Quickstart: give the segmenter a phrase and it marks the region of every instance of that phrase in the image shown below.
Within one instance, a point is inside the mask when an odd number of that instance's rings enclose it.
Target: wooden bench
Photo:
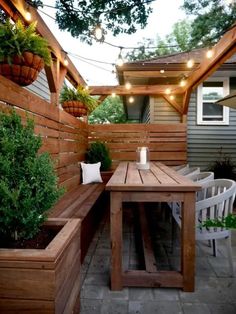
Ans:
[[[105,184],[101,183],[94,183],[85,185],[80,184],[69,191],[65,193],[65,194],[52,209],[49,214],[49,217],[58,218],[56,217],[65,218],[81,218],[81,263],[82,263],[87,252],[90,243],[98,226],[100,220],[105,211],[105,196],[103,192],[105,188]]]

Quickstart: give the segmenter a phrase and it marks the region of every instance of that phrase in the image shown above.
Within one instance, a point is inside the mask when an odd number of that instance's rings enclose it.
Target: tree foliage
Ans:
[[[136,32],[138,26],[144,28],[147,24],[147,20],[149,15],[152,11],[149,4],[154,0],[118,0],[114,1],[106,0],[95,0],[91,1],[85,0],[56,0],[56,21],[61,30],[67,30],[74,37],[78,37],[82,40],[91,43],[91,35],[96,26],[101,23],[102,27],[110,31],[115,36],[121,33],[131,34]],[[42,5],[41,1],[31,1],[35,6]]]
[[[102,104],[95,109],[89,116],[88,120],[90,124],[94,124],[113,123],[125,123],[126,121],[126,115],[125,115],[123,103],[121,101],[120,97],[116,96],[118,97],[107,97]]]
[[[191,26],[190,22],[186,20],[182,20],[174,24],[172,28],[172,32],[163,39],[157,34],[156,40],[148,38],[143,38],[143,41],[138,43],[139,47],[127,53],[126,58],[131,61],[148,59],[169,54],[188,50],[191,38],[190,36],[191,30]],[[157,47],[154,50],[153,47]]]
[[[192,26],[191,35],[190,48],[194,48],[200,46],[206,46],[211,45],[217,42],[224,32],[228,29],[235,23],[236,19],[236,5],[234,1],[230,4],[226,1],[218,0],[184,0],[183,8],[187,14],[194,16],[194,19],[191,25]]]

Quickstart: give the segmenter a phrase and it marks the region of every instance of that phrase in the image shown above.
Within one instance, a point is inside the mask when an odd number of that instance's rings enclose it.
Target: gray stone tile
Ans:
[[[87,285],[83,285],[82,289],[81,290],[81,299],[97,299],[101,300],[103,299],[104,291],[105,288],[103,286]]]
[[[149,288],[135,288],[131,287],[133,288],[129,288],[129,300],[133,301],[135,300],[144,301],[149,300],[153,300],[154,298],[154,296],[153,289]]]
[[[124,314],[128,313],[128,301],[116,300],[104,300],[102,304],[101,310],[101,314]]]
[[[183,312],[181,305],[179,302],[175,302],[151,301],[130,301],[129,304],[129,314],[182,314]]]
[[[230,277],[230,271],[229,266],[228,259],[227,259],[223,257],[218,257],[210,256],[212,257],[208,257],[207,259],[212,267],[212,268],[216,274],[217,277]],[[235,271],[236,269],[236,262],[235,264]]]
[[[94,255],[88,269],[88,273],[109,273],[110,267],[110,257],[106,256]]]
[[[86,299],[81,299],[81,301],[80,314],[99,314],[101,313],[102,301],[103,300]]]
[[[123,288],[122,290],[118,291],[112,291],[109,286],[105,286],[107,287],[104,287],[104,293],[103,295],[104,299],[115,300],[127,300],[129,299],[128,288]]]
[[[201,303],[183,303],[182,306],[184,314],[211,314],[211,312],[207,304]]]
[[[222,304],[208,304],[208,308],[209,308],[211,314],[235,314],[236,312],[236,305],[231,304],[227,304],[226,303]]]
[[[153,299],[156,301],[160,300],[161,301],[179,301],[179,289],[157,288],[159,289],[153,289]]]
[[[86,285],[104,286],[108,286],[109,287],[110,278],[110,274],[108,273],[96,274],[92,273],[88,273],[85,278],[84,283]]]
[[[207,277],[215,277],[216,275],[211,265],[208,261],[208,259],[203,257],[197,257],[196,260],[196,276]]]
[[[180,298],[182,302],[193,303],[222,303],[229,302],[230,300],[230,296],[228,295],[226,290],[219,280],[219,278],[208,277],[198,277],[196,281],[195,288],[195,292],[192,293],[184,292],[180,290]]]

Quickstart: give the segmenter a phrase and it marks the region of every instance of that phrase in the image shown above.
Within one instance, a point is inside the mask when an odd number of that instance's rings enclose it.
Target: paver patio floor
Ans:
[[[196,246],[196,275],[195,292],[191,293],[184,292],[180,289],[166,288],[125,288],[121,291],[111,291],[109,285],[110,246],[109,215],[105,216],[90,246],[88,253],[82,266],[81,291],[81,314],[140,314],[211,314],[236,314],[236,278],[230,278],[226,252],[223,241],[218,241],[218,257],[212,256],[212,248],[209,247],[207,242],[198,242]],[[157,209],[152,208],[150,212],[152,224],[151,228],[154,248],[157,259],[157,264],[159,269],[178,269],[180,262],[179,256],[180,250],[177,231],[174,243],[174,248],[172,251],[171,230],[171,220],[167,213],[163,218],[163,212]],[[142,255],[137,249],[139,246],[139,239],[134,236],[137,227],[134,221],[136,220],[135,210],[128,203],[124,212],[123,247],[123,264],[131,269],[142,269],[143,264]],[[232,238],[233,253],[235,270],[236,270],[236,231],[233,231]]]

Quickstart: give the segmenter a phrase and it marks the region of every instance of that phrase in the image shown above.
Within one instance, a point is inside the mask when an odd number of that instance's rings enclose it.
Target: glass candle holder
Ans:
[[[136,160],[137,168],[143,170],[148,169],[150,168],[149,161],[149,148],[147,147],[138,147],[136,151]]]

